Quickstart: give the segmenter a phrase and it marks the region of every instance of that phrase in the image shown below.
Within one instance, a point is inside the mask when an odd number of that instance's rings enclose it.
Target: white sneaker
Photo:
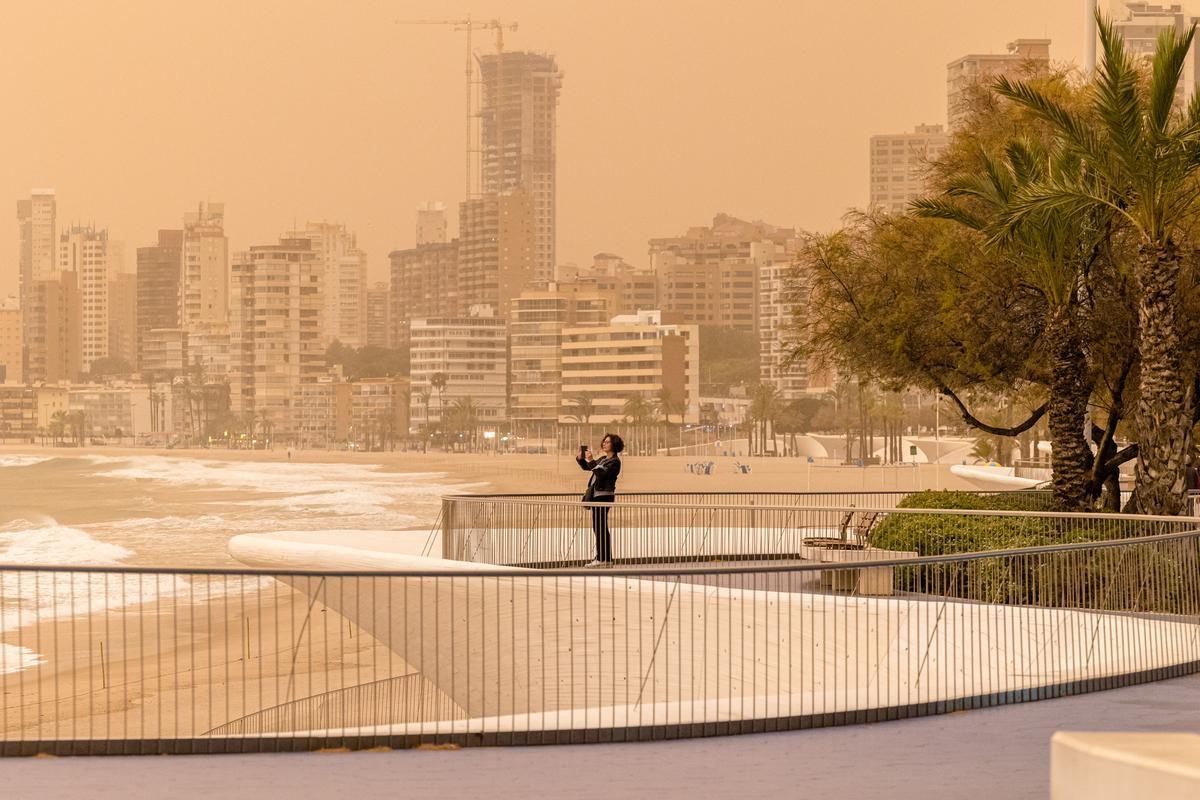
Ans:
[[[584,569],[585,568],[589,569],[602,567],[607,566],[607,563],[595,559],[584,565]]]

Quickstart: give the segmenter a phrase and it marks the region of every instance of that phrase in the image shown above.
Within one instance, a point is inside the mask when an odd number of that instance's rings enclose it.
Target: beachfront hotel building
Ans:
[[[484,426],[501,422],[507,418],[507,378],[508,356],[506,320],[495,315],[490,308],[481,307],[470,316],[412,319],[410,330],[410,343],[412,405],[411,426],[417,430],[426,425],[437,425],[443,422],[456,401],[469,399],[473,402],[479,424]],[[433,384],[436,375],[445,375],[446,385],[440,392]]]
[[[350,347],[362,347],[366,342],[367,260],[365,252],[358,248],[356,236],[341,223],[308,222],[304,228],[287,233],[283,238],[309,240],[322,271],[322,287],[323,309],[320,339],[323,347],[335,341]]]
[[[107,230],[90,226],[74,225],[60,233],[58,245],[58,272],[74,272],[78,277],[81,315],[80,322],[80,370],[87,373],[94,361],[109,356],[109,288],[110,276],[122,271],[123,248],[120,243],[110,240]]]
[[[584,282],[554,283],[543,289],[533,288],[525,290],[513,300],[509,326],[510,340],[510,400],[509,417],[514,424],[554,424],[559,417],[561,404],[563,330],[568,326],[603,325],[614,315],[616,302],[614,293],[599,290]]]
[[[480,157],[481,189],[484,196],[500,197],[521,193],[528,195],[531,215],[531,279],[543,284],[553,280],[556,261],[556,115],[562,77],[553,55],[531,52],[511,51],[479,57],[481,89],[480,130]],[[511,295],[499,300],[498,308],[506,308]],[[460,232],[467,229],[460,219]]]
[[[595,410],[589,422],[602,424],[624,420],[624,403],[637,395],[651,403],[657,402],[664,389],[684,408],[683,422],[699,423],[699,343],[698,326],[679,322],[680,318],[657,310],[646,310],[633,315],[618,315],[605,324],[566,327],[563,332],[561,401],[559,422],[577,423],[574,397],[588,396]]]
[[[18,384],[23,382],[24,339],[23,334],[23,317],[18,298],[9,297],[0,302],[0,384],[7,383]]]
[[[869,148],[870,166],[869,205],[891,213],[904,213],[911,202],[927,194],[927,176],[930,162],[938,158],[947,145],[949,138],[942,125],[918,125],[911,133],[875,135],[871,137]]]
[[[308,239],[284,239],[276,244],[255,246],[233,259],[229,381],[233,413],[241,415],[252,413],[278,438],[290,437],[295,429],[294,405],[296,390],[304,383],[315,382],[325,371],[325,354],[319,337],[323,302],[320,288],[324,268]]]
[[[967,54],[947,64],[947,117],[949,130],[953,131],[963,123],[969,111],[968,102],[972,87],[992,82],[1001,77],[1006,77],[1014,80],[1028,78],[1045,71],[1049,66],[1051,40],[1021,38],[1007,44],[1007,52],[1000,54]]]

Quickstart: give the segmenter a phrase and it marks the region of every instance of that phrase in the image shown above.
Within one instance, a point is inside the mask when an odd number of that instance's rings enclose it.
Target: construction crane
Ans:
[[[503,62],[499,56],[503,53],[504,43],[504,30],[515,32],[519,25],[515,22],[505,23],[499,19],[473,20],[469,15],[464,19],[441,19],[395,20],[396,24],[405,25],[431,25],[452,26],[454,31],[466,32],[465,87],[465,162],[465,195],[468,200],[477,194],[472,178],[473,154],[476,150],[472,145],[473,141],[472,121],[476,116],[474,109],[474,87],[476,83],[474,75],[473,31],[478,30],[492,30],[495,35],[495,44],[497,56],[497,69],[501,71]],[[500,103],[496,102],[494,105],[498,116]]]

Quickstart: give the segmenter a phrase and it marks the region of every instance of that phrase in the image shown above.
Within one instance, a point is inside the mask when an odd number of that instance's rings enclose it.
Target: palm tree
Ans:
[[[437,372],[432,375],[430,379],[430,383],[433,389],[438,393],[439,401],[439,419],[444,415],[444,394],[448,381],[448,377],[445,373]]]
[[[1023,281],[1039,293],[1047,306],[1044,336],[1049,357],[1051,382],[1047,416],[1054,446],[1052,484],[1057,505],[1066,511],[1085,507],[1100,494],[1093,480],[1093,455],[1085,432],[1088,404],[1096,381],[1086,359],[1081,331],[1087,316],[1080,296],[1086,293],[1085,283],[1109,214],[1094,207],[1085,218],[1060,206],[1048,206],[1037,214],[1024,214],[1016,224],[1010,220],[1011,210],[1027,191],[1036,191],[1039,184],[1079,170],[1078,156],[1057,146],[1050,151],[1034,140],[1022,139],[1008,143],[1003,158],[981,152],[979,170],[950,178],[945,196],[917,201],[914,206],[917,215],[950,220],[983,234],[985,243],[1013,260],[1020,267]]]
[[[573,407],[574,412],[566,417],[574,420],[582,425],[588,426],[587,439],[590,439],[590,421],[596,410],[595,404],[591,396],[587,394],[580,393],[565,399]]]
[[[753,391],[749,411],[750,419],[759,425],[759,443],[762,453],[766,453],[766,441],[769,424],[777,418],[781,409],[778,390],[773,384],[761,383]]]
[[[471,397],[457,399],[452,405],[449,411],[448,418],[451,430],[457,433],[468,433],[468,447],[473,450],[475,446],[478,418],[478,407]]]
[[[645,428],[653,419],[655,410],[653,404],[646,400],[642,393],[633,393],[628,396],[623,405],[622,411],[625,421],[633,426],[635,439],[644,438]]]
[[[69,427],[71,422],[71,417],[70,413],[64,410],[60,410],[53,413],[50,421],[49,430],[55,444],[59,444]]]
[[[1142,79],[1137,64],[1110,22],[1098,12],[1097,18],[1103,54],[1094,89],[1091,113],[1075,113],[1028,83],[999,79],[996,91],[1026,108],[1052,127],[1063,150],[1078,160],[1076,170],[1057,172],[1018,193],[1007,216],[1012,227],[1057,211],[1080,221],[1105,213],[1128,227],[1138,243],[1132,266],[1138,287],[1138,343],[1140,370],[1136,419],[1138,455],[1135,486],[1137,507],[1147,513],[1178,513],[1184,502],[1184,473],[1191,442],[1191,381],[1184,374],[1185,355],[1181,327],[1179,292],[1184,270],[1180,244],[1195,213],[1200,189],[1200,96],[1194,96],[1183,113],[1174,111],[1176,93],[1195,33],[1195,26],[1182,33],[1169,29],[1159,37],[1148,82]]]

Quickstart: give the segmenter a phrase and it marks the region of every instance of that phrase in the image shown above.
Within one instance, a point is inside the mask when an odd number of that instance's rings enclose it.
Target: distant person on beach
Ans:
[[[623,440],[617,434],[606,434],[601,443],[602,457],[595,460],[589,446],[581,443],[577,462],[582,469],[591,473],[588,485],[583,497],[584,503],[611,504],[615,499],[615,487],[621,468],[619,454],[624,448]],[[608,523],[609,507],[598,505],[590,507],[596,548],[595,558],[585,566],[589,568],[612,566],[611,539]]]

